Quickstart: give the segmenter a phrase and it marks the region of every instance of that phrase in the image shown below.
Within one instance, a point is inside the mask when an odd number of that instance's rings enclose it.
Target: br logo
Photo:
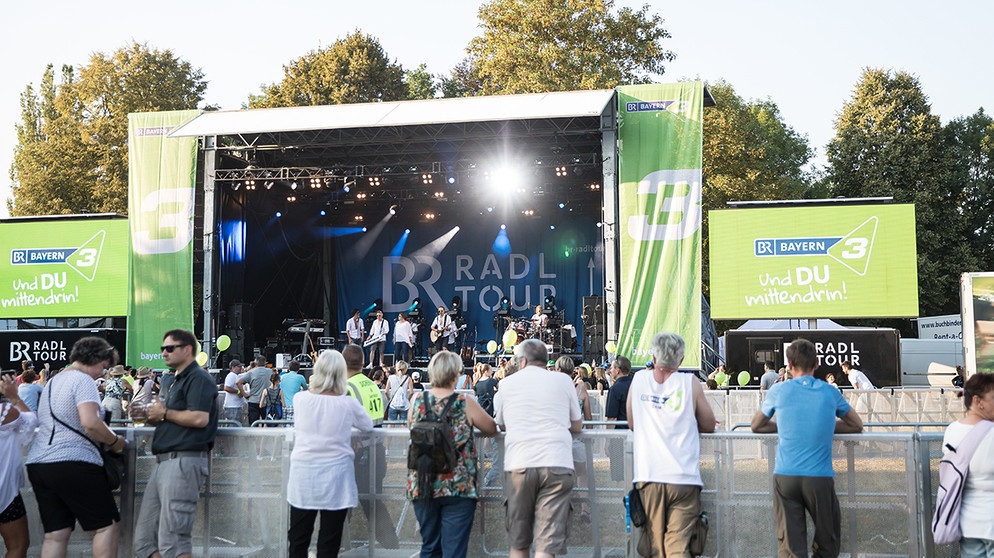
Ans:
[[[679,170],[661,170],[650,173],[639,182],[637,193],[640,196],[655,196],[655,203],[639,204],[643,207],[657,208],[654,214],[634,215],[629,217],[627,225],[627,233],[633,240],[642,241],[680,240],[691,237],[699,230],[702,218],[701,197],[701,169],[681,169]]]

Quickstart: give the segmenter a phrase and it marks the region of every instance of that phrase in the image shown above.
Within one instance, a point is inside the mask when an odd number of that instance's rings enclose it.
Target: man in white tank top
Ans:
[[[626,404],[629,426],[634,432],[634,480],[640,491],[647,518],[638,546],[639,553],[644,556],[690,557],[689,547],[701,509],[700,442],[699,433],[714,432],[716,421],[699,380],[692,374],[680,373],[678,369],[684,358],[685,342],[678,334],[658,333],[652,340],[653,365],[636,373],[632,380]]]

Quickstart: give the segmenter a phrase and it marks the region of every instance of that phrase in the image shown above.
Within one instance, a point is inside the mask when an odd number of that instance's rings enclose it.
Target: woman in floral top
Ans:
[[[435,556],[449,557],[466,556],[477,500],[477,459],[473,429],[479,429],[484,436],[493,436],[496,432],[496,423],[473,398],[455,392],[455,382],[463,370],[462,361],[458,354],[442,350],[431,359],[428,369],[432,390],[417,394],[410,409],[408,419],[410,424],[423,419],[426,413],[426,406],[430,404],[435,417],[440,415],[451,397],[457,397],[448,412],[446,419],[449,424],[458,461],[452,472],[435,476],[431,497],[427,499],[420,499],[422,487],[418,485],[416,471],[409,471],[406,494],[413,502],[423,541],[420,555],[424,558]]]

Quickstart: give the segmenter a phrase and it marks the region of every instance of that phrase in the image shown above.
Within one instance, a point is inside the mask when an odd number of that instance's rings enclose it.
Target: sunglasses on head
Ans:
[[[163,351],[167,353],[171,353],[176,349],[180,347],[186,346],[188,344],[174,344],[172,345],[164,345],[160,347],[160,352]]]

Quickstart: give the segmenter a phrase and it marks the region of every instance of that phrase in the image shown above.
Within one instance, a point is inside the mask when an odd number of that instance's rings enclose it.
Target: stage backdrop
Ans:
[[[682,368],[700,368],[701,312],[701,191],[703,86],[702,82],[683,82],[678,84],[619,86],[619,221],[617,227],[620,240],[620,326],[617,352],[639,364],[651,358],[651,338],[658,332],[674,332],[684,337],[687,348]]]
[[[391,335],[398,313],[408,311],[416,298],[421,297],[426,331],[439,306],[449,307],[454,296],[460,296],[462,311],[467,323],[466,332],[473,343],[499,338],[492,323],[500,301],[505,294],[512,301],[511,315],[520,318],[530,316],[547,295],[553,295],[558,309],[564,310],[566,321],[576,326],[578,342],[582,342],[580,315],[582,296],[601,294],[603,273],[603,245],[594,218],[551,230],[547,222],[509,223],[506,231],[500,230],[500,223],[466,223],[454,234],[451,227],[424,224],[416,226],[398,249],[405,229],[387,225],[378,235],[373,227],[369,232],[339,236],[336,240],[336,254],[338,331],[343,330],[352,308],[359,308],[365,317],[375,299],[382,299],[385,315],[391,323]]]
[[[161,369],[165,366],[159,349],[164,332],[176,328],[193,329],[193,306],[192,299],[194,208],[197,137],[165,138],[171,130],[198,115],[199,110],[129,114],[129,216],[132,240],[130,294],[127,324],[127,352],[130,364],[137,367],[143,365]]]

